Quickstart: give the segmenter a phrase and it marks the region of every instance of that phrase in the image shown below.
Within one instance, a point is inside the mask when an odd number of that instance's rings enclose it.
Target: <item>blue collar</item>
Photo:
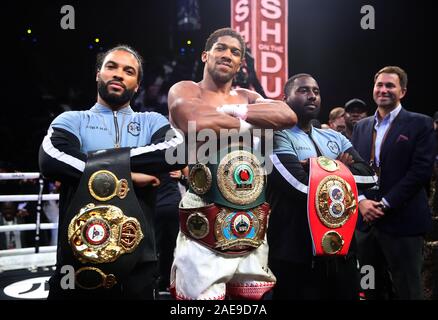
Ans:
[[[90,111],[100,113],[111,113],[113,112],[110,108],[105,106],[98,103],[96,103],[90,110]],[[130,105],[127,106],[119,110],[118,109],[118,113],[129,114],[133,113],[133,111]]]

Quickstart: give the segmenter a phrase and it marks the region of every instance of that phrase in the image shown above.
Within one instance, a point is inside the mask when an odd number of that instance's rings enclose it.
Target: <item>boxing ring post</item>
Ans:
[[[41,217],[42,201],[42,197],[44,185],[44,181],[41,176],[39,179],[39,190],[37,204],[36,218],[35,239],[35,253],[39,253],[40,237],[40,227]]]

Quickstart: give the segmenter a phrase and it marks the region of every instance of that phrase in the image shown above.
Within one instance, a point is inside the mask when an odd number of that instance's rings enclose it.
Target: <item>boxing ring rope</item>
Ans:
[[[35,230],[36,228],[36,224],[17,224],[19,225],[14,225],[0,226],[0,232],[19,231],[24,231]],[[43,230],[51,229],[55,229],[58,227],[58,223],[41,223],[40,225],[40,229]]]
[[[35,247],[3,250],[0,250],[0,272],[7,270],[11,270],[23,267],[34,267],[48,265],[54,265],[56,262],[56,246],[46,246],[40,247],[40,230],[53,229],[58,227],[58,223],[41,223],[41,219],[42,201],[59,200],[59,194],[43,194],[44,180],[42,176],[39,172],[31,172],[27,173],[0,173],[0,180],[38,179],[39,187],[38,194],[24,195],[0,195],[0,202],[12,201],[13,202],[20,202],[37,201],[36,223],[0,226],[0,232],[35,230]]]
[[[0,180],[12,180],[31,179],[37,179],[41,176],[39,172],[31,172],[27,173],[16,172],[12,173],[0,173]]]
[[[13,201],[13,202],[24,201],[24,202],[31,201],[38,201],[38,199],[39,195],[35,194],[36,195],[6,195],[0,196],[0,202]],[[59,200],[59,194],[42,194],[42,201],[55,200]]]

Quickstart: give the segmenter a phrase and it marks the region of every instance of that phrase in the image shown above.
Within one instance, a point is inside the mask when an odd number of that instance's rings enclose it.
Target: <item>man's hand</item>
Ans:
[[[156,177],[151,175],[143,174],[144,173],[131,172],[131,177],[134,185],[138,187],[143,187],[151,185],[151,186],[156,187],[160,185],[160,180]]]
[[[182,174],[181,170],[176,170],[174,171],[170,171],[169,173],[170,177],[178,180],[181,178]]]
[[[368,223],[373,222],[374,220],[382,218],[384,216],[384,212],[382,211],[380,207],[380,203],[372,200],[366,199],[365,199],[359,202],[359,210],[362,216],[364,221]]]
[[[227,114],[236,118],[244,120],[247,118],[248,109],[247,104],[225,104],[217,108],[217,111],[223,113]]]
[[[349,166],[354,163],[353,156],[348,153],[342,153],[338,156],[337,160],[341,161],[343,163],[347,166]]]

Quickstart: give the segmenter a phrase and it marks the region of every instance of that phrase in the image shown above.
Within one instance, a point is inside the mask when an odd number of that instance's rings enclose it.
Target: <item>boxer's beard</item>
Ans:
[[[123,93],[119,95],[118,94],[110,93],[108,89],[108,85],[113,80],[111,80],[106,83],[100,78],[98,80],[98,92],[100,96],[109,106],[113,108],[117,108],[122,106],[131,100],[135,93],[134,89],[127,89],[125,86]]]
[[[212,78],[215,82],[223,83],[227,83],[228,82],[232,79],[234,78],[234,74],[230,73],[224,73],[224,74],[219,72],[213,67],[208,67],[208,71]]]

